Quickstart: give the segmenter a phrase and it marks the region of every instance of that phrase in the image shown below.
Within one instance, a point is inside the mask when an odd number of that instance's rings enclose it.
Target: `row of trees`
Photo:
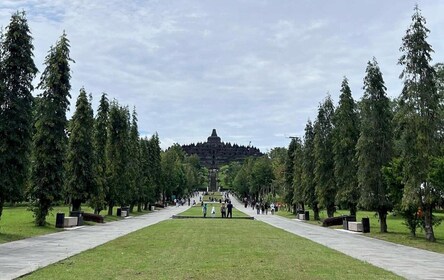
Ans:
[[[404,84],[401,94],[394,100],[388,99],[382,73],[375,58],[368,62],[363,86],[364,92],[362,99],[358,103],[353,99],[347,78],[342,81],[338,105],[335,109],[331,96],[327,96],[319,106],[316,120],[307,122],[304,136],[292,138],[287,150],[273,149],[266,158],[247,161],[241,166],[236,167],[238,171],[231,182],[240,194],[266,197],[271,190],[272,196],[277,192],[292,209],[310,207],[314,212],[314,218],[319,219],[319,209],[325,209],[329,217],[333,216],[337,206],[343,209],[349,209],[351,215],[355,215],[358,208],[377,211],[381,232],[387,232],[386,218],[389,211],[396,210],[403,216],[412,234],[415,235],[418,226],[423,226],[427,241],[435,241],[433,227],[438,222],[433,215],[435,207],[444,205],[444,143],[443,139],[444,101],[444,68],[443,64],[431,65],[431,55],[433,51],[426,39],[429,31],[425,26],[425,20],[416,6],[412,22],[405,35],[400,50],[402,54],[398,63],[404,67],[400,77]],[[261,165],[270,160],[268,165],[274,172],[265,169],[261,170]],[[236,168],[230,165],[226,170]]]
[[[75,62],[71,59],[69,40],[64,33],[51,49],[45,59],[45,69],[42,73],[38,87],[42,92],[35,98],[32,94],[34,89],[32,83],[38,71],[34,63],[32,39],[24,12],[18,12],[13,15],[0,40],[0,217],[5,202],[30,201],[37,225],[42,226],[46,224],[46,217],[55,203],[66,202],[71,203],[73,212],[80,210],[82,203],[88,203],[97,213],[106,208],[111,216],[115,205],[130,206],[130,212],[136,205],[139,212],[150,204],[173,194],[183,196],[203,183],[202,169],[196,157],[188,157],[178,147],[174,147],[165,152],[161,152],[159,138],[156,133],[150,139],[139,137],[137,114],[134,108],[131,115],[127,106],[122,106],[116,101],[109,102],[106,93],[102,95],[96,117],[94,115],[91,103],[92,97],[82,88],[77,99],[75,111],[71,120],[67,121],[66,112],[70,104],[71,76],[70,63]]]

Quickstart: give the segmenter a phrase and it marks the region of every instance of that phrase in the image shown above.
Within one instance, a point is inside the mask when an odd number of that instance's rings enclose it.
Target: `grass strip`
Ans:
[[[393,274],[297,236],[258,221],[246,220],[186,219],[188,220],[169,220],[143,229],[35,272],[23,279],[206,279],[352,279],[403,279]]]

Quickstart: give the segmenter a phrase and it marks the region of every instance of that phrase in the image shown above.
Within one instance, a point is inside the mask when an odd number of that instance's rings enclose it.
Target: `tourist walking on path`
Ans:
[[[227,208],[227,218],[230,217],[228,218],[232,218],[232,212],[233,204],[231,203],[231,199],[228,203]]]
[[[221,208],[221,216],[222,218],[226,218],[226,207],[224,203],[222,203]]]

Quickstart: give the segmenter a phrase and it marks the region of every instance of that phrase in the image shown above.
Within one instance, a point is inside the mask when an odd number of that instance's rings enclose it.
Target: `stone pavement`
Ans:
[[[92,226],[87,226],[75,229],[16,241],[3,244],[0,244],[0,280],[13,279],[21,276],[79,253],[95,247],[127,234],[170,218],[174,215],[186,210],[190,206],[181,206],[179,207],[171,206],[148,214],[127,218],[123,220]]]
[[[309,224],[301,221],[285,218],[275,215],[271,215],[270,210],[268,215],[257,215],[255,210],[250,207],[246,208],[237,199],[231,199],[234,207],[258,220],[305,238],[343,253],[352,257],[363,261],[392,272],[408,279],[444,279],[444,254],[437,253],[396,244],[368,237],[361,234],[356,234],[351,232],[331,229]]]

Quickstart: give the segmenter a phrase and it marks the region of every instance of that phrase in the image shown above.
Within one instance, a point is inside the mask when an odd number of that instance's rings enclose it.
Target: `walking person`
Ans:
[[[222,218],[226,218],[226,207],[224,203],[222,203],[221,208],[221,216]]]
[[[232,210],[233,206],[231,202],[232,201],[229,201],[227,207],[227,218],[230,217],[228,218],[232,218]]]
[[[203,216],[205,218],[206,218],[207,210],[207,204],[205,203],[202,208]]]
[[[215,216],[216,210],[215,212],[215,208],[213,205],[212,207],[211,214],[213,219]]]

